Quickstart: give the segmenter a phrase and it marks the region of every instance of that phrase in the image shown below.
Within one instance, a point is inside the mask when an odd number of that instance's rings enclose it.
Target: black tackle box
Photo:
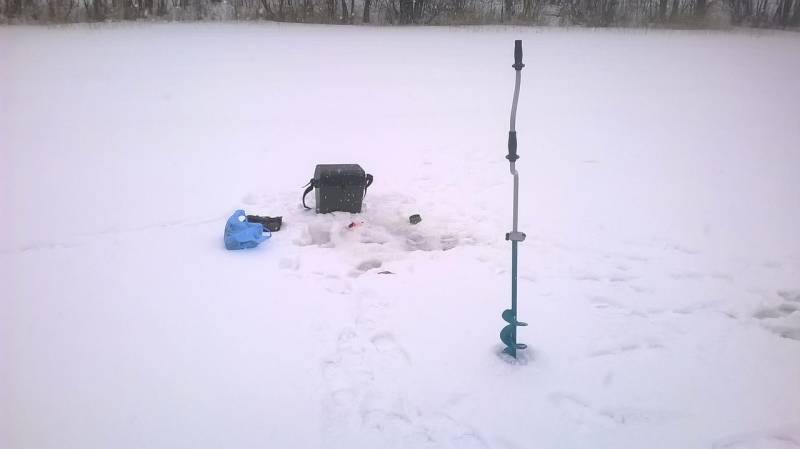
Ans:
[[[315,209],[316,213],[325,213],[337,211],[355,213],[361,213],[363,199],[369,186],[373,182],[373,177],[365,172],[359,164],[320,164],[315,167],[314,177],[310,183],[309,189],[314,188],[316,203]]]

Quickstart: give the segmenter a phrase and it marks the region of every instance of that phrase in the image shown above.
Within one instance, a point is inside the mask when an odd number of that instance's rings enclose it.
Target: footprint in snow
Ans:
[[[753,313],[753,317],[762,321],[762,327],[779,337],[800,341],[800,291],[794,290],[782,290],[777,293],[785,301],[776,305],[762,307]]]
[[[281,257],[278,264],[280,269],[292,271],[297,271],[300,266],[300,260],[296,257]]]
[[[642,349],[650,349],[661,348],[662,346],[658,344],[652,344],[644,345],[636,343],[630,343],[617,346],[604,348],[591,351],[588,354],[589,357],[598,357],[621,354],[622,353],[634,351]]]
[[[364,347],[359,341],[358,335],[356,331],[350,328],[346,328],[340,332],[337,341],[337,353],[341,354],[345,353],[354,354],[360,354],[364,352]]]
[[[787,301],[796,302],[800,303],[800,290],[790,289],[792,290],[779,290],[777,293],[780,297]]]
[[[431,438],[436,441],[449,441],[451,447],[459,449],[487,449],[490,447],[481,433],[469,426],[457,420],[445,413],[440,412],[431,415],[423,419],[422,425],[428,432]]]
[[[331,397],[335,405],[339,407],[350,407],[355,403],[357,395],[353,389],[349,388],[341,388],[343,389],[336,390],[331,393]]]
[[[402,346],[398,344],[392,333],[379,333],[371,338],[371,342],[379,353],[396,359],[402,362],[406,365],[411,365],[411,359],[408,353]]]
[[[767,324],[763,327],[768,330],[774,334],[779,337],[793,340],[800,341],[800,326],[778,325],[773,325]]]
[[[748,434],[732,436],[715,441],[710,448],[714,449],[755,449],[759,448],[782,449],[796,449],[800,448],[800,433],[788,429],[783,431],[755,432]]]
[[[591,423],[610,425],[650,424],[663,422],[678,417],[677,413],[655,410],[647,410],[630,407],[595,407],[585,400],[575,394],[562,392],[555,392],[548,396],[549,401],[561,410],[569,418],[581,426]]]
[[[696,255],[700,254],[700,250],[685,245],[679,244],[673,244],[670,248],[678,252],[688,255]]]
[[[360,271],[367,271],[378,268],[382,267],[382,261],[375,259],[368,259],[358,264],[356,268]]]
[[[754,318],[761,319],[779,318],[787,316],[791,314],[800,310],[800,306],[789,303],[784,303],[774,307],[763,307],[761,308],[753,314]]]
[[[347,295],[352,293],[352,285],[348,281],[341,279],[330,278],[326,278],[323,283],[326,291],[337,294],[342,295]]]
[[[675,280],[701,280],[706,276],[701,273],[692,271],[682,271],[680,272],[675,272],[670,274],[670,277]]]

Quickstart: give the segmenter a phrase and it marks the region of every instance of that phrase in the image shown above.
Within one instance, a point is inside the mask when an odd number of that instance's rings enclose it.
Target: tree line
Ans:
[[[263,20],[306,23],[417,25],[511,24],[546,25],[572,25],[601,27],[618,26],[688,28],[739,26],[778,28],[796,28],[800,23],[800,0],[467,0],[0,0],[0,21],[13,23],[20,22],[58,23],[120,20]]]

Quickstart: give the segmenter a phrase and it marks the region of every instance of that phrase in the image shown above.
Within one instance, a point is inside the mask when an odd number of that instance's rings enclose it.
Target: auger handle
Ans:
[[[510,127],[508,138],[508,153],[506,157],[512,164],[512,175],[514,171],[513,164],[519,157],[517,154],[517,139],[515,127],[516,112],[518,100],[521,77],[521,71],[524,66],[522,62],[523,53],[522,48],[522,40],[515,40],[514,57],[515,62],[512,66],[516,71],[515,86],[511,112]]]
[[[522,44],[522,40],[515,40],[515,44],[514,55],[515,62],[513,66],[512,66],[515,70],[519,71],[525,66],[522,61],[523,55]]]

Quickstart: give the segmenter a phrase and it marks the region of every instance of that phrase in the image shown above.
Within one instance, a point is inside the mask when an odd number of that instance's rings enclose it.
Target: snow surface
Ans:
[[[800,34],[608,31],[501,28],[381,28],[254,24],[141,24],[0,29],[0,448],[714,448],[796,448],[800,446],[800,57]],[[520,229],[529,235],[520,248],[520,319],[530,323],[519,335],[531,348],[516,365],[499,356],[500,313],[509,303],[511,177],[503,157],[513,85],[512,52],[514,38],[524,38],[525,64],[518,116],[521,189]],[[376,176],[362,215],[315,215],[300,208],[300,192],[318,163],[354,163]],[[224,251],[224,221],[237,207],[261,215],[283,215],[285,227],[254,251]],[[406,221],[415,212],[424,220],[414,227]]]

